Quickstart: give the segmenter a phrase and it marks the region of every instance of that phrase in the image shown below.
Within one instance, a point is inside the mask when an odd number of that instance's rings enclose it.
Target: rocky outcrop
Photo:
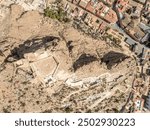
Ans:
[[[107,66],[108,69],[113,69],[111,68],[118,64],[124,61],[127,57],[125,54],[117,52],[111,51],[109,52],[103,56],[103,59],[102,57],[101,62],[104,62]]]

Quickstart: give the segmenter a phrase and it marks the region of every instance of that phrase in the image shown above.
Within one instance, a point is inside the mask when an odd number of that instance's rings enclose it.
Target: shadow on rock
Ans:
[[[73,68],[74,72],[81,67],[84,67],[82,66],[87,65],[93,62],[98,60],[97,57],[93,56],[94,55],[86,54],[85,53],[81,55],[73,64]]]
[[[109,52],[102,57],[104,58],[101,58],[101,62],[106,64],[108,69],[110,69],[108,70],[113,69],[111,68],[117,64],[121,63],[123,61],[127,58],[129,58],[129,57],[122,53],[111,51]]]
[[[11,53],[5,60],[5,62],[13,62],[20,59],[24,58],[24,55],[28,53],[32,53],[31,52],[33,53],[42,48],[44,48],[46,51],[48,47],[53,46],[51,47],[55,47],[57,46],[59,41],[60,41],[60,38],[59,37],[51,36],[45,36],[47,37],[40,38],[36,38],[29,40],[26,41],[22,44],[17,47],[15,47],[12,51],[11,49]]]

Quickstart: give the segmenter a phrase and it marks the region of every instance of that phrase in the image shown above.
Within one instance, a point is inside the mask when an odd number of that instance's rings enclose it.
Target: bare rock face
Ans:
[[[13,5],[10,6],[10,10],[11,20],[16,20],[20,18],[18,17],[22,17],[21,16],[24,12],[24,8],[22,6],[13,4]]]
[[[6,0],[8,1],[4,0],[1,0],[0,3],[3,7],[4,9],[10,6],[10,5],[15,4],[19,5],[23,7],[25,11],[33,10],[37,10],[41,12],[42,10],[43,12],[43,10],[46,6],[47,0],[41,0],[43,1],[39,0]]]
[[[20,15],[18,19],[12,21],[12,26],[10,27],[10,31],[8,35],[14,38],[23,40],[27,39],[32,35],[30,34],[34,35],[37,34],[40,26],[42,17],[39,13],[38,11],[31,11],[29,12],[25,12],[24,14]]]
[[[3,26],[0,26],[0,38],[1,38],[7,35],[9,31],[9,26],[11,26],[11,21],[12,19],[13,21],[20,17],[22,16],[25,11],[35,10],[39,12],[43,12],[43,9],[46,8],[46,0],[0,0],[0,24]],[[35,19],[35,17],[32,18]],[[11,33],[13,33],[12,31]],[[10,19],[11,17],[11,20]]]

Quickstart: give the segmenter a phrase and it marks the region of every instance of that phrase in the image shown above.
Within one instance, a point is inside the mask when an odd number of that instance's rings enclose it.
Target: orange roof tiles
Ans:
[[[129,2],[129,0],[119,0],[117,1],[118,7],[119,12],[124,12]]]
[[[83,8],[86,8],[87,5],[90,0],[80,0],[79,6]]]
[[[109,21],[110,23],[114,23],[117,22],[118,19],[116,13],[112,10],[111,10],[105,15],[105,19]]]
[[[92,13],[93,14],[97,15],[96,16],[101,18],[106,21],[110,23],[114,23],[117,22],[118,18],[117,20],[117,16],[115,12],[115,11],[112,10],[112,9],[101,2],[100,2],[93,0],[80,0],[80,4],[79,2],[79,6],[83,5],[82,4],[80,5],[81,2],[86,4],[87,3],[86,7],[84,9]],[[78,1],[79,1],[79,0],[75,0],[73,0],[77,2]],[[106,1],[110,1],[112,0],[108,0]]]
[[[101,2],[97,5],[96,11],[96,15],[102,18],[111,23],[113,23],[117,22],[118,18],[117,20],[117,16],[115,12],[110,8],[105,5]]]
[[[88,3],[86,7],[86,10],[91,11],[89,12],[95,13],[95,9],[93,5],[95,4],[91,1],[89,2]]]

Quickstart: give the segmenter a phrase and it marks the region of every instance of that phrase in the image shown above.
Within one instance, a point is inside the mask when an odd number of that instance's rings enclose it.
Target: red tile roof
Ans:
[[[118,19],[116,14],[112,9],[110,10],[109,11],[105,16],[105,19],[109,21],[110,23],[114,23],[118,21]]]
[[[93,5],[95,4],[91,1],[89,2],[88,3],[86,7],[86,10],[91,11],[89,12],[95,13],[95,9]]]
[[[126,8],[129,3],[129,0],[118,0],[117,3],[119,12],[124,12]]]
[[[116,11],[114,11],[110,8],[101,2],[96,2],[93,0],[83,0],[79,1],[82,2],[86,1],[84,2],[88,4],[86,5],[85,10],[86,10],[92,13],[93,14],[94,14],[99,17],[110,23],[114,23],[117,22],[117,16],[115,12]],[[80,0],[75,0],[78,1]],[[110,1],[112,0],[107,0]]]

